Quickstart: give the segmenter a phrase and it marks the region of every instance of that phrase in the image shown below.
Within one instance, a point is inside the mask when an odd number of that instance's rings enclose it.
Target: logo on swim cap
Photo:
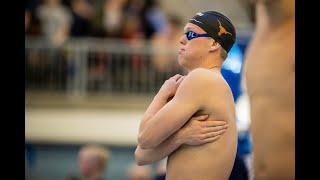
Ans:
[[[220,21],[218,20],[217,20],[219,24],[219,30],[218,35],[220,36],[224,34],[230,34],[231,36],[233,35],[229,32],[222,26]]]
[[[196,14],[196,15],[203,16],[203,13],[199,12],[197,13]]]

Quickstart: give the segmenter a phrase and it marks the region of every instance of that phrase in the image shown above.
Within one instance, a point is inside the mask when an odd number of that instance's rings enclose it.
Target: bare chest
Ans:
[[[245,76],[247,84],[248,92],[250,96],[257,95],[272,94],[283,95],[289,93],[291,96],[294,85],[295,61],[294,52],[294,44],[290,41],[285,38],[283,42],[275,41],[265,42],[254,39],[246,54],[245,65]]]

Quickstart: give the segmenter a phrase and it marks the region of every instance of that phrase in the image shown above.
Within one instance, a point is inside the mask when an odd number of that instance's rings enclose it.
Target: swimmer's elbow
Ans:
[[[140,154],[142,153],[140,151],[139,153],[138,147],[135,151],[134,156],[135,154],[135,160],[137,164],[137,165],[141,166],[145,164],[145,163],[142,158]]]
[[[137,161],[137,165],[139,166],[143,166],[148,164],[143,161]]]
[[[147,161],[145,161],[141,159],[136,159],[136,162],[138,166],[141,166],[148,165]]]
[[[134,155],[135,155],[135,160],[138,166],[141,166],[146,165],[151,163],[147,161],[146,161],[140,149],[139,151],[139,148],[136,148]]]

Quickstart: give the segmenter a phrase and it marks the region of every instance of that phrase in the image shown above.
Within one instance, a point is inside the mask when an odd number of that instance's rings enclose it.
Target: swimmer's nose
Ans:
[[[179,40],[180,44],[185,45],[186,45],[187,41],[186,35],[184,33],[180,38]]]

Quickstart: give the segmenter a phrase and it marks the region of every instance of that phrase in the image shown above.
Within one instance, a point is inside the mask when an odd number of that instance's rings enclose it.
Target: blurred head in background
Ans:
[[[130,180],[151,180],[152,178],[152,171],[150,167],[148,166],[139,166],[134,163],[132,163],[129,167],[127,171],[127,179]]]
[[[50,6],[55,6],[60,5],[61,1],[62,0],[45,0],[46,3]]]
[[[36,10],[36,14],[39,20],[40,20],[41,26],[42,35],[49,39],[52,44],[52,45],[57,46],[61,45],[68,37],[69,35],[70,27],[72,23],[72,17],[70,9],[62,3],[61,4],[61,0],[45,0]]]
[[[108,0],[104,2],[103,11],[103,24],[104,28],[107,32],[109,36],[119,36],[119,31],[121,31],[122,22],[124,17],[123,9],[125,5],[127,2],[127,0]]]
[[[91,18],[92,18],[94,14],[94,10],[91,4],[86,0],[72,0],[71,3],[71,7],[72,11],[81,17],[86,19],[91,20]]]
[[[105,148],[99,145],[95,145],[91,144],[93,145],[87,145],[81,148],[78,157],[78,163],[80,171],[82,177],[87,180],[91,180],[102,179],[103,175],[107,168],[109,157],[109,151]]]
[[[158,44],[155,45],[170,46],[178,46],[178,42],[180,37],[181,37],[181,33],[182,32],[183,25],[182,21],[180,17],[172,14],[169,14],[167,17],[167,21],[166,26],[165,26],[163,31],[158,32],[153,35],[152,40],[157,42]]]
[[[174,69],[178,67],[178,63],[176,63],[176,52],[177,52],[179,48],[179,44],[178,43],[181,36],[182,28],[183,27],[182,20],[178,16],[170,14],[169,16],[168,14],[168,20],[166,25],[163,31],[158,32],[153,35],[152,40],[152,46],[154,53],[154,55],[152,61],[153,64],[157,70],[157,71],[162,72],[170,71],[170,69]],[[171,52],[169,51],[174,51],[174,53],[163,53],[166,52]]]
[[[92,30],[91,23],[95,14],[95,11],[91,3],[90,3],[86,0],[72,0],[71,3],[71,9],[73,18],[73,22],[71,26],[70,35],[74,37],[88,36],[90,35]]]

